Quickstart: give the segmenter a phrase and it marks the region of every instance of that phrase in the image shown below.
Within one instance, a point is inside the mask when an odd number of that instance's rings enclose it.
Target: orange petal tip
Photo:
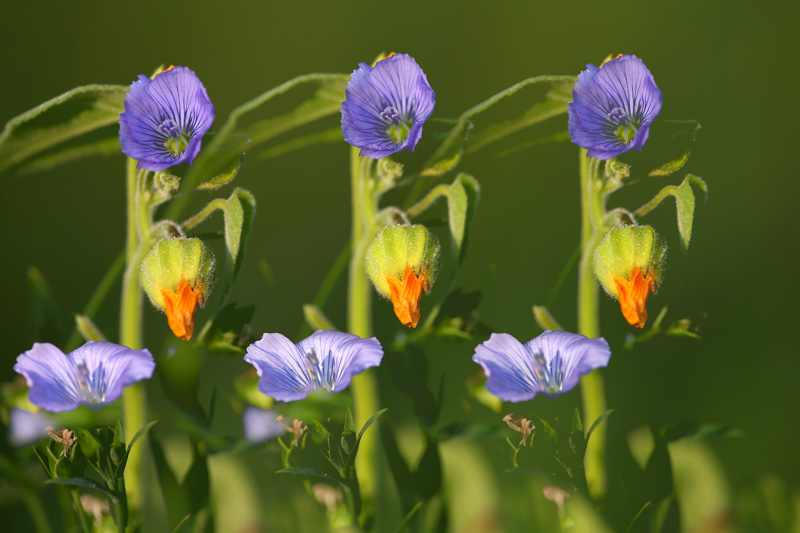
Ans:
[[[159,287],[165,301],[165,312],[167,316],[169,326],[175,336],[183,340],[190,340],[194,331],[194,323],[193,318],[197,306],[203,304],[203,283],[199,281],[193,290],[185,279],[181,279],[176,293],[163,287]]]
[[[410,266],[406,266],[402,280],[390,275],[386,279],[390,287],[390,296],[394,309],[396,315],[403,325],[413,328],[417,326],[420,316],[419,302],[422,292],[429,290],[429,284],[427,278],[427,271],[424,269],[418,277]]]
[[[620,304],[621,312],[630,325],[639,328],[644,327],[648,316],[647,306],[647,302],[649,295],[655,288],[654,276],[647,277],[642,273],[635,265],[628,280],[614,275],[614,280],[618,290],[618,299]]]

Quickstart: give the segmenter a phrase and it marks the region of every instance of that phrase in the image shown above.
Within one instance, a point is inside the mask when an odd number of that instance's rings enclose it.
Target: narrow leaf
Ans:
[[[217,152],[202,170],[207,177],[201,177],[204,181],[197,186],[197,189],[201,189],[212,190],[217,189],[231,182],[237,174],[245,158],[246,148],[250,141],[249,137],[243,134],[231,134],[226,136],[225,143],[217,146]],[[195,173],[199,176],[200,169]]]
[[[532,309],[535,321],[543,330],[563,331],[563,328],[545,306],[534,305]]]
[[[448,204],[448,220],[452,239],[454,243],[459,265],[465,255],[468,233],[476,212],[480,196],[480,187],[477,181],[472,177],[463,173],[458,175],[450,187],[450,191],[447,196]]]
[[[277,471],[278,474],[290,474],[315,478],[331,483],[337,484],[347,491],[351,490],[344,482],[333,476],[323,471],[309,467],[289,467]]]
[[[335,326],[316,305],[310,304],[303,304],[303,314],[306,321],[314,330],[323,330],[327,331],[332,330],[338,330]]]
[[[128,90],[128,86],[110,85],[90,85],[73,89],[34,108],[10,120],[0,135],[0,175],[7,173],[11,170],[20,171],[46,167],[66,160],[107,152],[112,149],[121,152],[118,140],[118,126],[119,114],[124,111],[124,100]]]
[[[693,185],[701,189],[705,192],[707,197],[708,191],[706,183],[700,178],[690,174],[686,176],[681,184],[677,186],[666,186],[649,202],[637,210],[635,216],[642,216],[650,212],[669,196],[673,196],[676,200],[677,216],[677,224],[684,250],[688,250],[689,245],[692,233],[694,212],[695,208],[695,198],[692,186]]]
[[[366,430],[381,416],[388,411],[388,408],[385,408],[378,411],[369,418],[362,428],[358,435],[357,441],[360,442]]]
[[[125,454],[119,464],[117,470],[115,474],[117,478],[122,478],[127,462],[130,453],[133,446],[140,437],[147,433],[151,427],[157,423],[157,420],[152,420],[146,424],[141,428],[139,430],[131,440],[127,447]]]
[[[647,176],[668,176],[682,168],[688,160],[700,126],[699,122],[692,120],[659,120],[651,127],[650,142],[659,146],[659,150],[670,150],[671,159],[650,171]]]
[[[89,317],[78,313],[75,317],[76,327],[77,329],[86,341],[93,341],[98,342],[107,340],[105,336]]]
[[[594,422],[588,431],[586,435],[586,441],[588,442],[594,430],[615,410],[613,409],[608,409],[601,414]]]
[[[47,484],[56,484],[70,486],[90,488],[101,492],[111,498],[115,503],[119,503],[119,499],[118,496],[109,490],[90,479],[86,478],[56,478],[44,481]]]
[[[744,436],[744,432],[740,429],[730,426],[719,424],[698,424],[683,423],[667,425],[662,431],[662,434],[667,442],[671,442],[683,439],[690,439],[703,440],[720,437],[727,438]]]

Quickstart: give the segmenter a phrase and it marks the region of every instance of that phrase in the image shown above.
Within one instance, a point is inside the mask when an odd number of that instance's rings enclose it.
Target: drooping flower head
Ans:
[[[185,67],[177,66],[160,72],[152,79],[144,75],[138,75],[138,81],[133,82],[125,100],[125,112],[120,115],[120,140],[123,152],[139,162],[138,167],[153,171],[158,171],[183,163],[191,164],[200,150],[202,137],[213,125],[215,109],[208,96],[205,88],[193,71]]]
[[[420,299],[423,292],[429,292],[436,278],[439,260],[439,244],[437,239],[424,225],[412,225],[390,226],[383,229],[368,247],[365,260],[368,274],[379,293],[391,299],[395,313],[402,324],[412,328],[416,327],[420,318]]]
[[[492,334],[489,340],[477,346],[472,359],[482,366],[487,377],[487,391],[506,401],[515,402],[528,401],[540,393],[550,397],[555,397],[574,388],[578,383],[581,376],[597,368],[607,366],[611,353],[607,343],[604,338],[590,339],[582,335],[563,331],[547,331],[523,345],[511,335],[503,333]]]
[[[198,306],[202,306],[210,294],[214,278],[214,256],[199,238],[181,238],[165,239],[158,242],[143,260],[140,275],[141,283],[153,304],[166,313],[169,326],[175,336],[183,340],[190,340],[194,331],[194,314]]]
[[[70,411],[84,404],[94,408],[113,402],[121,396],[123,388],[143,379],[151,378],[155,365],[153,358],[148,350],[133,350],[128,347],[107,342],[89,342],[67,355],[50,343],[35,343],[32,349],[18,356],[14,370],[24,376],[29,387],[29,401],[47,411],[55,412]]]
[[[283,335],[278,333],[265,333],[261,339],[249,346],[243,359],[254,366],[259,376],[259,391],[279,401],[294,401],[306,398],[311,391],[324,389],[330,392],[339,392],[348,387],[352,377],[371,367],[379,365],[383,356],[382,347],[376,338],[363,339],[355,335],[336,331],[318,331],[295,345]]]
[[[656,85],[653,76],[641,60],[633,55],[620,55],[599,67],[587,63],[587,69],[581,72],[573,91],[573,102],[568,105],[569,120],[568,124],[572,142],[588,150],[588,156],[600,159],[610,159],[633,149],[640,151],[648,138],[650,125],[660,112],[662,104],[662,94]]]
[[[620,226],[612,228],[595,249],[593,261],[594,272],[606,292],[619,301],[622,314],[631,326],[643,328],[648,318],[647,304],[650,293],[656,291],[663,278],[663,265],[666,254],[666,244],[651,226]]]
[[[377,159],[405,150],[413,151],[421,137],[423,124],[434,111],[435,95],[424,73],[413,58],[406,54],[392,54],[372,67],[362,62],[353,73],[346,89],[346,100],[341,107],[341,124],[345,139],[349,144],[361,148],[360,155]]]

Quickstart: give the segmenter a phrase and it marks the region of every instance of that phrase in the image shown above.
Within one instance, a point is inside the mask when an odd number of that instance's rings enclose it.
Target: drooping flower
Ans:
[[[641,60],[636,56],[622,54],[598,67],[587,63],[587,70],[582,71],[573,89],[573,102],[568,105],[569,120],[568,125],[572,142],[588,150],[588,156],[600,159],[610,159],[633,149],[640,151],[648,139],[650,126],[661,110],[662,94],[656,85],[653,76]]]
[[[252,406],[245,407],[242,417],[243,435],[245,440],[250,443],[257,444],[265,442],[281,435],[286,432],[286,427],[282,422],[282,417],[271,411]]]
[[[416,327],[420,318],[420,299],[423,292],[429,292],[436,278],[439,260],[439,244],[437,239],[424,225],[412,225],[390,226],[383,229],[368,247],[365,260],[368,274],[379,293],[391,299],[395,313],[402,324],[412,328]]]
[[[194,314],[198,306],[202,306],[209,296],[214,281],[214,256],[199,238],[177,238],[160,240],[148,254],[143,261],[140,273],[140,281],[152,303],[167,314],[168,324],[175,336],[183,340],[190,340],[194,331]]]
[[[662,279],[663,264],[666,254],[666,244],[651,226],[621,226],[612,228],[595,249],[593,261],[594,271],[601,284],[610,296],[618,299],[622,314],[631,326],[643,328],[648,316],[647,304],[650,293],[656,291]]]
[[[360,155],[377,159],[405,150],[413,151],[421,137],[423,124],[434,111],[435,95],[424,73],[413,58],[406,54],[392,54],[386,58],[378,61],[373,68],[362,62],[353,73],[346,89],[346,101],[341,104],[341,124],[345,139],[349,144],[361,148]]]
[[[208,96],[205,88],[193,71],[185,67],[177,66],[162,71],[152,79],[144,75],[138,75],[138,81],[133,82],[125,100],[125,112],[120,115],[120,140],[123,152],[139,162],[138,167],[153,171],[158,171],[183,163],[191,164],[200,150],[202,138],[213,124],[215,109]]]
[[[133,350],[128,347],[107,342],[89,342],[67,355],[50,343],[35,343],[32,349],[18,356],[14,370],[24,376],[29,387],[29,401],[47,411],[55,412],[70,411],[84,404],[94,408],[113,402],[120,397],[124,388],[140,380],[150,378],[155,368],[153,357],[148,350]]]
[[[597,368],[607,366],[611,353],[607,343],[604,338],[590,339],[582,335],[563,331],[547,331],[523,345],[511,335],[503,333],[492,334],[489,340],[477,346],[472,359],[482,366],[487,377],[487,391],[506,401],[517,402],[530,400],[538,394],[554,397],[570,390],[577,385],[581,376]]]
[[[339,392],[349,386],[352,376],[360,373],[370,367],[379,365],[383,356],[382,347],[376,338],[363,339],[355,335],[336,331],[318,331],[295,345],[283,335],[278,333],[265,333],[261,339],[249,346],[244,359],[255,367],[259,377],[259,391],[279,401],[294,401],[306,398],[311,391],[324,389],[330,392]]]

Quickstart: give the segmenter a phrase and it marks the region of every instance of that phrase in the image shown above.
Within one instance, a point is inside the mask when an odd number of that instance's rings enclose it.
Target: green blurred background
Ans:
[[[217,110],[217,125],[235,106],[295,76],[310,72],[348,72],[384,51],[406,52],[418,59],[438,97],[434,117],[449,118],[522,79],[539,74],[575,74],[609,54],[634,53],[646,62],[664,95],[663,118],[696,119],[703,124],[686,170],[704,178],[711,189],[707,205],[699,202],[690,254],[680,253],[672,200],[645,221],[655,225],[672,246],[666,281],[651,302],[651,316],[668,303],[668,320],[686,317],[702,321],[701,340],[663,338],[628,352],[621,345],[629,329],[612,300],[601,301],[602,331],[615,350],[606,378],[613,446],[624,446],[627,431],[645,423],[657,428],[668,422],[713,422],[742,428],[745,437],[709,441],[723,479],[730,485],[729,502],[748,488],[781,481],[791,492],[800,488],[798,412],[800,351],[790,335],[798,320],[796,199],[800,191],[795,154],[798,118],[795,26],[799,9],[793,4],[713,1],[551,3],[470,1],[230,2],[20,2],[5,6],[0,26],[0,64],[3,74],[0,123],[74,87],[91,83],[127,84],[162,63],[190,66],[202,79]],[[464,160],[459,169],[475,176],[482,184],[482,198],[460,285],[466,291],[482,291],[480,318],[494,329],[528,340],[538,333],[530,305],[547,302],[554,283],[578,243],[577,148],[566,142],[501,154],[507,148],[526,142],[526,131],[506,143],[491,146]],[[123,155],[80,161],[50,171],[4,179],[0,195],[0,216],[5,229],[0,274],[3,304],[0,380],[10,380],[15,356],[31,347],[25,270],[33,264],[44,273],[62,314],[62,337],[70,332],[70,317],[83,308],[93,288],[122,248],[124,224]],[[302,324],[301,304],[310,300],[349,234],[348,148],[344,143],[316,147],[275,159],[248,157],[236,183],[257,195],[258,211],[234,297],[241,305],[256,305],[253,331],[280,331],[292,336]],[[475,371],[470,346],[443,344],[428,355],[444,374],[457,411],[465,378]],[[551,303],[551,310],[567,329],[576,329],[574,271]],[[391,339],[398,329],[387,303],[376,300],[377,333]],[[336,324],[345,325],[343,282],[325,310]],[[112,338],[116,337],[115,301],[109,301],[96,322]],[[655,182],[620,196],[636,207],[663,183]],[[163,318],[147,309],[147,324],[154,340],[164,337]],[[524,110],[522,99],[498,111],[488,120]],[[246,368],[239,361],[225,360],[225,371],[232,377]],[[267,283],[257,267],[260,260],[268,263],[276,282]],[[539,132],[565,129],[566,117]],[[531,408],[550,409],[540,397]]]

